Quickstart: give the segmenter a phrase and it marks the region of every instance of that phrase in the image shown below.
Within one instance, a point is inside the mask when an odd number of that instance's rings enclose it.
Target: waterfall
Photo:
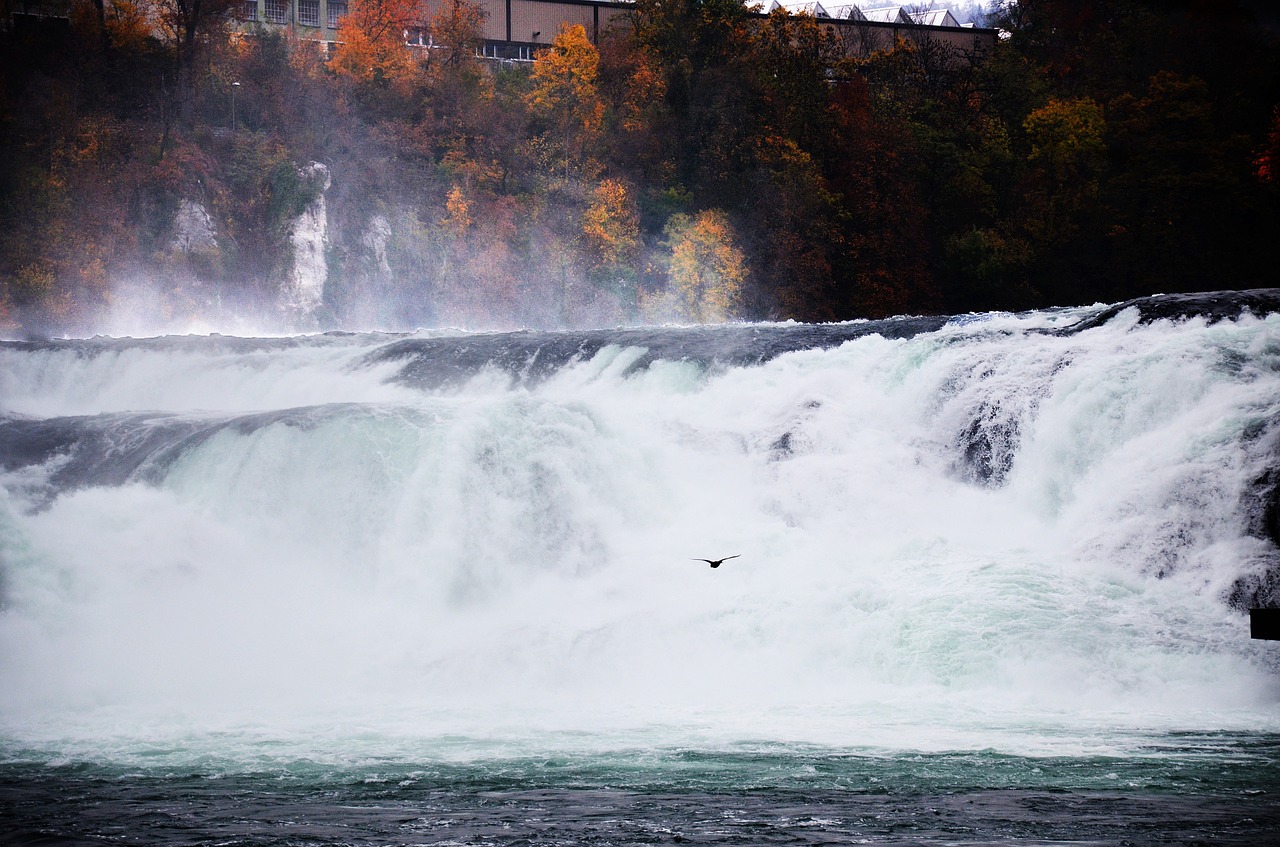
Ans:
[[[218,336],[0,343],[0,721],[20,738],[266,725],[277,735],[337,720],[381,733],[591,732],[610,739],[769,738],[955,749],[1069,750],[1118,733],[1276,726],[1274,669],[1263,645],[1249,640],[1245,606],[1273,601],[1279,560],[1273,529],[1280,431],[1280,321],[1274,293],[1069,310],[827,325],[759,324],[563,333],[337,334],[263,340]],[[693,559],[739,555],[715,570]]]

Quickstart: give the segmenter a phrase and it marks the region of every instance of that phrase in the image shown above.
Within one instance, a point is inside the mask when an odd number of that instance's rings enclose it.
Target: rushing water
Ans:
[[[1246,607],[1280,602],[1280,293],[1258,292],[1027,314],[812,326],[792,324],[517,334],[341,334],[265,339],[217,337],[0,342],[0,844],[121,844],[1144,843],[1264,843],[1280,826],[1280,643],[1250,641]],[[692,560],[737,555],[716,570]]]

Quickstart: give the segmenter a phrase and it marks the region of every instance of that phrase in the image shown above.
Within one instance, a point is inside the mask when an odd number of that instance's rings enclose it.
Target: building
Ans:
[[[957,27],[962,26],[949,10],[932,10],[906,13],[914,23],[924,26],[947,27]]]
[[[876,51],[892,49],[899,40],[940,44],[962,56],[988,53],[998,38],[995,30],[960,26],[948,11],[908,12],[904,7],[860,5],[843,0],[747,0],[747,6],[762,16],[779,9],[816,18],[839,40],[849,55],[867,55]],[[613,25],[623,25],[632,7],[630,0],[477,0],[487,13],[483,29],[483,55],[488,58],[515,61],[531,61],[536,50],[549,45],[563,23],[582,25],[594,43]],[[298,38],[327,44],[336,41],[339,22],[347,13],[351,0],[241,0],[238,17],[247,24],[288,28]],[[66,21],[71,0],[0,0],[5,6],[4,26],[13,28],[42,26],[45,21]],[[426,37],[417,31],[404,33],[408,43],[427,47]],[[425,0],[429,9],[437,9],[445,0]]]
[[[604,2],[600,0],[478,0],[487,13],[483,32],[485,57],[501,59],[531,60],[534,49],[551,44],[561,23],[582,24],[591,40],[597,41],[610,24],[624,16],[632,6],[626,2]],[[348,0],[244,0],[242,21],[289,27],[299,38],[328,42],[336,41],[338,23],[348,8]],[[405,33],[411,44],[425,46],[425,40],[417,33]],[[427,7],[433,11],[441,6],[441,0],[427,0]]]
[[[987,53],[996,43],[996,30],[962,27],[948,11],[909,13],[902,6],[861,6],[847,2],[829,5],[813,0],[756,0],[747,4],[762,16],[780,7],[793,14],[808,14],[827,24],[851,54],[863,55],[892,48],[899,39],[940,41],[960,53]],[[478,0],[488,13],[484,26],[484,56],[495,59],[529,61],[536,49],[549,45],[563,23],[582,25],[594,43],[614,24],[622,25],[632,5],[628,0]],[[336,39],[337,23],[346,12],[349,0],[244,0],[244,20],[291,27],[299,37],[328,42]],[[417,34],[405,33],[412,44],[425,43]],[[427,0],[428,8],[438,8],[442,0]]]

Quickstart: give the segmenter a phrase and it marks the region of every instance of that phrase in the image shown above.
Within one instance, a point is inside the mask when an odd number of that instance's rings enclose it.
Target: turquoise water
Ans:
[[[629,844],[866,843],[870,844],[1271,843],[1280,821],[1277,736],[1190,735],[1162,738],[1127,756],[1026,758],[984,750],[929,754],[857,753],[767,745],[735,750],[635,750],[593,755],[565,754],[460,762],[395,758],[338,764],[304,760],[268,764],[265,750],[256,770],[225,769],[227,763],[209,759],[179,768],[155,764],[128,768],[84,761],[35,764],[42,757],[21,751],[0,769],[0,807],[17,843],[292,844]],[[184,751],[156,749],[149,753],[160,762]]]
[[[913,796],[1014,789],[1045,791],[1108,791],[1162,794],[1265,795],[1280,785],[1280,735],[1177,733],[1148,739],[1144,745],[1108,756],[1016,756],[990,749],[926,753],[905,751],[864,751],[772,743],[738,744],[729,749],[631,749],[590,753],[578,751],[566,740],[546,739],[546,753],[503,758],[494,751],[479,759],[478,744],[467,739],[434,739],[428,744],[400,739],[375,755],[301,759],[279,758],[278,745],[258,740],[253,758],[233,760],[206,753],[192,756],[192,748],[218,744],[218,739],[190,739],[179,747],[137,745],[126,763],[10,746],[4,764],[7,772],[109,780],[131,775],[161,781],[183,778],[272,780],[311,789],[354,784],[452,789],[600,789],[643,792],[831,791],[875,795]]]

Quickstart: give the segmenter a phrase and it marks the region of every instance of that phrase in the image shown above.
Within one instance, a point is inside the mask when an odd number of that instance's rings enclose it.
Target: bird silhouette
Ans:
[[[701,558],[694,558],[693,561],[700,561],[708,563],[711,568],[717,568],[724,562],[730,559],[740,557],[741,554],[735,554],[735,555],[716,560]]]

